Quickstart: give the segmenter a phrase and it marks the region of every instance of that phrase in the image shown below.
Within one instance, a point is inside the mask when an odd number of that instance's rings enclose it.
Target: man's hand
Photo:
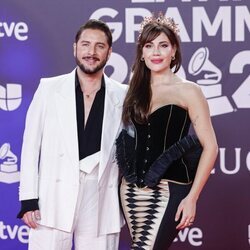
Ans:
[[[38,226],[37,221],[41,219],[40,212],[39,210],[34,210],[36,211],[29,211],[24,214],[22,218],[22,219],[24,222],[26,224],[31,228],[35,229]]]

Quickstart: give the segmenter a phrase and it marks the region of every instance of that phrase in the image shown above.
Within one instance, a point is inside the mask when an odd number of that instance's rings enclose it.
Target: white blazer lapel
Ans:
[[[106,90],[105,97],[104,112],[102,132],[101,147],[100,161],[99,170],[98,181],[100,180],[107,164],[110,157],[111,151],[121,123],[121,115],[122,111],[123,99],[124,98],[120,97],[116,90],[117,88],[114,82],[112,82],[109,78],[105,76],[105,84],[106,82],[105,88]]]
[[[56,94],[56,108],[58,116],[59,124],[59,128],[62,132],[62,136],[64,143],[64,145],[72,160],[72,164],[78,164],[79,160],[78,146],[77,133],[76,107],[75,94],[75,70],[61,79],[58,85],[58,90]]]

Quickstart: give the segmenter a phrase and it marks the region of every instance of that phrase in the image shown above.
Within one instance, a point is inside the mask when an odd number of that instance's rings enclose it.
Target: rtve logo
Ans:
[[[28,39],[28,25],[24,22],[19,22],[17,23],[13,22],[9,23],[5,22],[0,22],[0,39],[1,39],[5,37],[13,37],[20,41],[24,41]]]
[[[1,241],[6,240],[6,241],[11,240],[18,239],[21,243],[26,244],[28,243],[29,230],[30,230],[28,226],[24,225],[19,226],[17,225],[12,225],[14,226],[5,223],[4,221],[0,221],[0,239]]]
[[[190,245],[197,247],[197,246],[201,246],[203,242],[203,233],[201,229],[197,227],[192,227],[190,228],[186,228],[182,230],[178,233],[178,235],[174,240],[174,242],[189,242]]]
[[[5,111],[12,111],[16,109],[20,106],[22,99],[22,87],[20,84],[14,83],[7,83],[6,86],[6,88],[0,85],[0,109],[1,109]]]

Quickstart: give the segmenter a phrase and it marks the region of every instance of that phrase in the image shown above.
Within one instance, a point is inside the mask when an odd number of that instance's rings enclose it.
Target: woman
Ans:
[[[138,41],[136,59],[132,69],[133,73],[124,105],[123,114],[123,122],[127,127],[133,125],[135,138],[135,147],[134,156],[130,145],[126,145],[127,141],[123,141],[124,147],[131,151],[127,156],[120,156],[124,150],[119,151],[119,138],[117,142],[117,158],[119,166],[125,174],[120,187],[120,197],[123,210],[129,228],[132,241],[131,249],[149,249],[164,250],[168,249],[180,230],[191,225],[194,221],[196,213],[196,203],[213,167],[217,154],[218,149],[215,135],[210,118],[208,104],[199,86],[194,83],[178,77],[175,73],[179,70],[181,63],[181,57],[177,26],[172,19],[159,15],[159,17],[148,17],[144,19]],[[194,178],[192,178],[188,164],[184,157],[185,146],[192,147],[190,140],[195,146],[198,142],[191,138],[186,138],[191,123],[203,149],[199,158],[197,170]],[[171,161],[166,168],[164,161]],[[159,161],[162,156],[166,158],[161,163]],[[124,161],[126,166],[121,166]]]

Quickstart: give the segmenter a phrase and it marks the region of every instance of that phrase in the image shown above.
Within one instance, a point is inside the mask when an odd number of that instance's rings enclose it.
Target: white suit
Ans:
[[[27,114],[23,143],[21,162],[20,200],[34,199],[39,198],[39,207],[41,214],[41,219],[40,224],[45,226],[54,228],[68,232],[72,230],[73,223],[79,187],[79,163],[76,114],[75,87],[75,69],[72,73],[50,78],[42,79],[33,99]],[[100,159],[98,177],[98,186],[99,194],[98,205],[99,209],[98,220],[98,234],[106,234],[119,232],[123,222],[120,213],[118,195],[118,168],[115,162],[115,140],[121,128],[121,118],[123,101],[126,93],[126,86],[116,82],[105,76],[105,101],[100,155]]]

